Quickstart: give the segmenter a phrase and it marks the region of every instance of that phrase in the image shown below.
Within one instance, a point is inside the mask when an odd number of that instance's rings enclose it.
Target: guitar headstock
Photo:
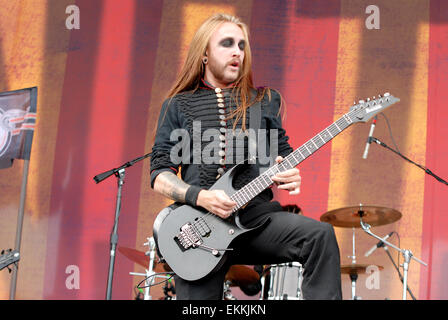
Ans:
[[[365,100],[359,100],[359,102],[354,104],[350,109],[349,116],[353,122],[366,122],[374,116],[385,109],[391,105],[396,103],[400,101],[400,99],[395,97],[387,92],[377,97],[373,97],[372,99],[368,98]]]

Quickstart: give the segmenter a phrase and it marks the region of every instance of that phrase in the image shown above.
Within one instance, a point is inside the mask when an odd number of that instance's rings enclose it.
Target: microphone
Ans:
[[[382,238],[382,240],[380,241],[375,245],[368,251],[365,253],[365,257],[367,257],[373,253],[376,249],[384,245],[384,241],[386,240],[393,235],[394,231],[393,231],[389,233],[389,234]]]
[[[363,159],[367,159],[367,157],[370,145],[372,141],[372,138],[375,127],[376,126],[377,116],[375,116],[374,121],[373,119],[369,134],[366,144],[364,152],[362,157]]]

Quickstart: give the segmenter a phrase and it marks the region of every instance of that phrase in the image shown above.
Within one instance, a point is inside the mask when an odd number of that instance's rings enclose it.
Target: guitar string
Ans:
[[[297,161],[293,155],[293,153],[300,149],[303,145],[308,151],[308,148],[306,148],[306,144],[313,142],[317,149],[313,152],[309,152],[309,156],[301,157],[303,158],[298,164],[303,161],[319,149],[328,142],[332,140],[336,135],[340,133],[353,123],[352,115],[358,116],[363,110],[363,108],[359,109],[352,110],[345,114],[332,124],[318,134],[314,137],[309,140],[300,147],[296,149],[287,156],[285,158],[283,162],[276,164],[271,167],[263,174],[254,179],[232,195],[231,198],[234,196],[239,197],[238,193],[245,188],[255,181],[255,180],[260,179],[264,176],[266,176],[266,173],[271,170],[276,169],[281,166],[286,170],[289,168],[284,168],[284,165],[288,164],[292,169],[291,163],[287,159],[291,156]],[[341,129],[337,128],[339,132],[335,135],[331,135],[331,140],[325,141],[320,135],[326,130],[333,126],[342,119],[347,122],[347,126]],[[210,226],[210,221],[206,218],[211,217],[220,217],[209,211],[201,218],[207,225],[210,229],[214,229],[213,225]],[[249,192],[249,199],[247,202],[242,194],[240,198],[245,202],[236,210],[231,214],[235,213],[243,206],[253,199],[256,195],[251,198]],[[314,140],[312,140],[319,136],[324,142],[324,144],[318,147]],[[259,192],[261,193],[272,184],[272,183],[269,184]],[[198,226],[200,222],[195,222],[191,224],[196,227]],[[346,115],[350,118],[351,122],[348,122],[345,118]],[[233,199],[237,204],[239,199]],[[271,176],[266,177],[270,180]],[[287,160],[287,163],[284,161]]]
[[[299,161],[297,165],[303,161],[315,152],[317,151],[324,145],[330,141],[337,135],[347,128],[352,124],[353,124],[352,113],[357,116],[362,112],[364,108],[352,110],[345,114],[332,124],[312,138],[300,147],[296,149],[287,156],[285,158],[283,162],[275,164],[271,167],[262,175],[260,175],[244,186],[239,190],[234,193],[231,197],[235,197],[238,198],[240,192],[244,194],[244,188],[249,189],[250,184],[253,183],[255,184],[254,189],[258,180],[265,177],[267,172],[276,169],[280,172],[279,168],[280,166],[285,170],[287,170],[284,165],[288,165],[293,168],[288,158],[292,156],[297,163],[297,159],[294,157],[294,153],[298,150],[301,156],[300,149],[303,145],[309,152],[309,154]],[[214,225],[210,223],[207,218],[212,216],[215,217],[220,218],[220,217],[208,211],[202,218],[206,225],[210,230],[210,232],[215,229]],[[257,194],[251,197],[250,192],[248,196],[249,200],[247,202],[242,194],[239,199],[233,199],[238,200],[243,199],[244,203],[236,210],[233,213],[237,212],[238,210],[254,198]],[[324,140],[321,135],[326,129],[332,138],[327,141]],[[306,146],[306,145],[311,142],[315,145],[316,149],[315,151],[309,151]],[[314,140],[318,135],[324,143],[319,147]],[[341,129],[336,124],[342,120],[343,120],[348,124]],[[274,174],[266,177],[271,181],[266,187],[261,189],[261,190],[258,194],[262,192],[272,184],[271,176],[276,175]],[[331,134],[331,127],[335,125],[335,123],[338,130],[337,134]],[[196,230],[199,228],[200,221],[195,221],[197,222],[192,223]],[[348,117],[350,121],[349,121],[344,117]]]

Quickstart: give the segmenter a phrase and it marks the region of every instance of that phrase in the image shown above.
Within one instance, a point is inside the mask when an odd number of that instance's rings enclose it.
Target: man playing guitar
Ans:
[[[234,139],[244,135],[255,117],[250,111],[257,103],[260,109],[259,131],[267,134],[267,140],[276,142],[278,154],[270,155],[279,164],[293,151],[281,123],[280,108],[283,100],[278,92],[268,88],[255,88],[252,81],[251,56],[247,26],[236,17],[225,14],[217,14],[206,20],[194,36],[183,68],[162,107],[151,158],[151,187],[156,191],[175,201],[175,206],[185,205],[202,210],[223,220],[230,219],[238,207],[241,224],[250,229],[264,223],[263,227],[242,235],[231,242],[231,250],[225,251],[226,260],[203,278],[191,280],[175,276],[177,299],[222,299],[225,274],[232,264],[270,264],[299,261],[304,267],[302,290],[305,299],[342,299],[339,249],[332,225],[285,211],[277,201],[272,201],[274,195],[270,187],[260,192],[243,207],[238,206],[238,199],[234,199],[222,189],[209,189],[212,185],[236,165],[238,156],[249,154],[250,144],[246,139],[241,143],[235,143]],[[299,170],[294,167],[275,174],[272,178],[278,188],[296,196],[300,191],[301,179]],[[235,177],[233,183],[237,190],[261,174],[259,163],[253,163]],[[181,144],[172,137],[173,132],[183,132]],[[204,239],[214,231],[212,227],[204,232]],[[180,241],[179,247],[192,239],[187,237]],[[185,246],[180,252],[193,252]],[[200,268],[202,263],[199,259],[196,266]],[[232,132],[243,132],[233,136]],[[216,135],[206,135],[214,131]]]

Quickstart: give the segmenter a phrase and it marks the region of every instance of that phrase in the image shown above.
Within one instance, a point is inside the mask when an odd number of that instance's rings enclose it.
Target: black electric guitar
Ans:
[[[237,205],[229,218],[223,219],[201,208],[195,208],[187,205],[183,205],[175,209],[166,208],[159,213],[154,223],[154,228],[153,232],[159,253],[177,275],[186,280],[198,280],[216,270],[224,263],[227,251],[232,250],[229,246],[234,239],[243,234],[252,230],[260,228],[263,224],[254,228],[248,229],[242,226],[239,220],[238,210],[260,193],[274,183],[270,178],[278,173],[295,167],[352,124],[360,122],[365,122],[381,111],[400,100],[386,92],[382,97],[366,101],[360,100],[358,104],[351,107],[350,111],[286,157],[281,163],[272,166],[239,190],[232,188],[232,180],[239,171],[242,164],[237,164],[220,178],[209,190],[224,190]]]
[[[1,251],[0,260],[0,270],[20,260],[20,255],[18,251],[10,249],[5,252],[5,250],[3,250]]]

